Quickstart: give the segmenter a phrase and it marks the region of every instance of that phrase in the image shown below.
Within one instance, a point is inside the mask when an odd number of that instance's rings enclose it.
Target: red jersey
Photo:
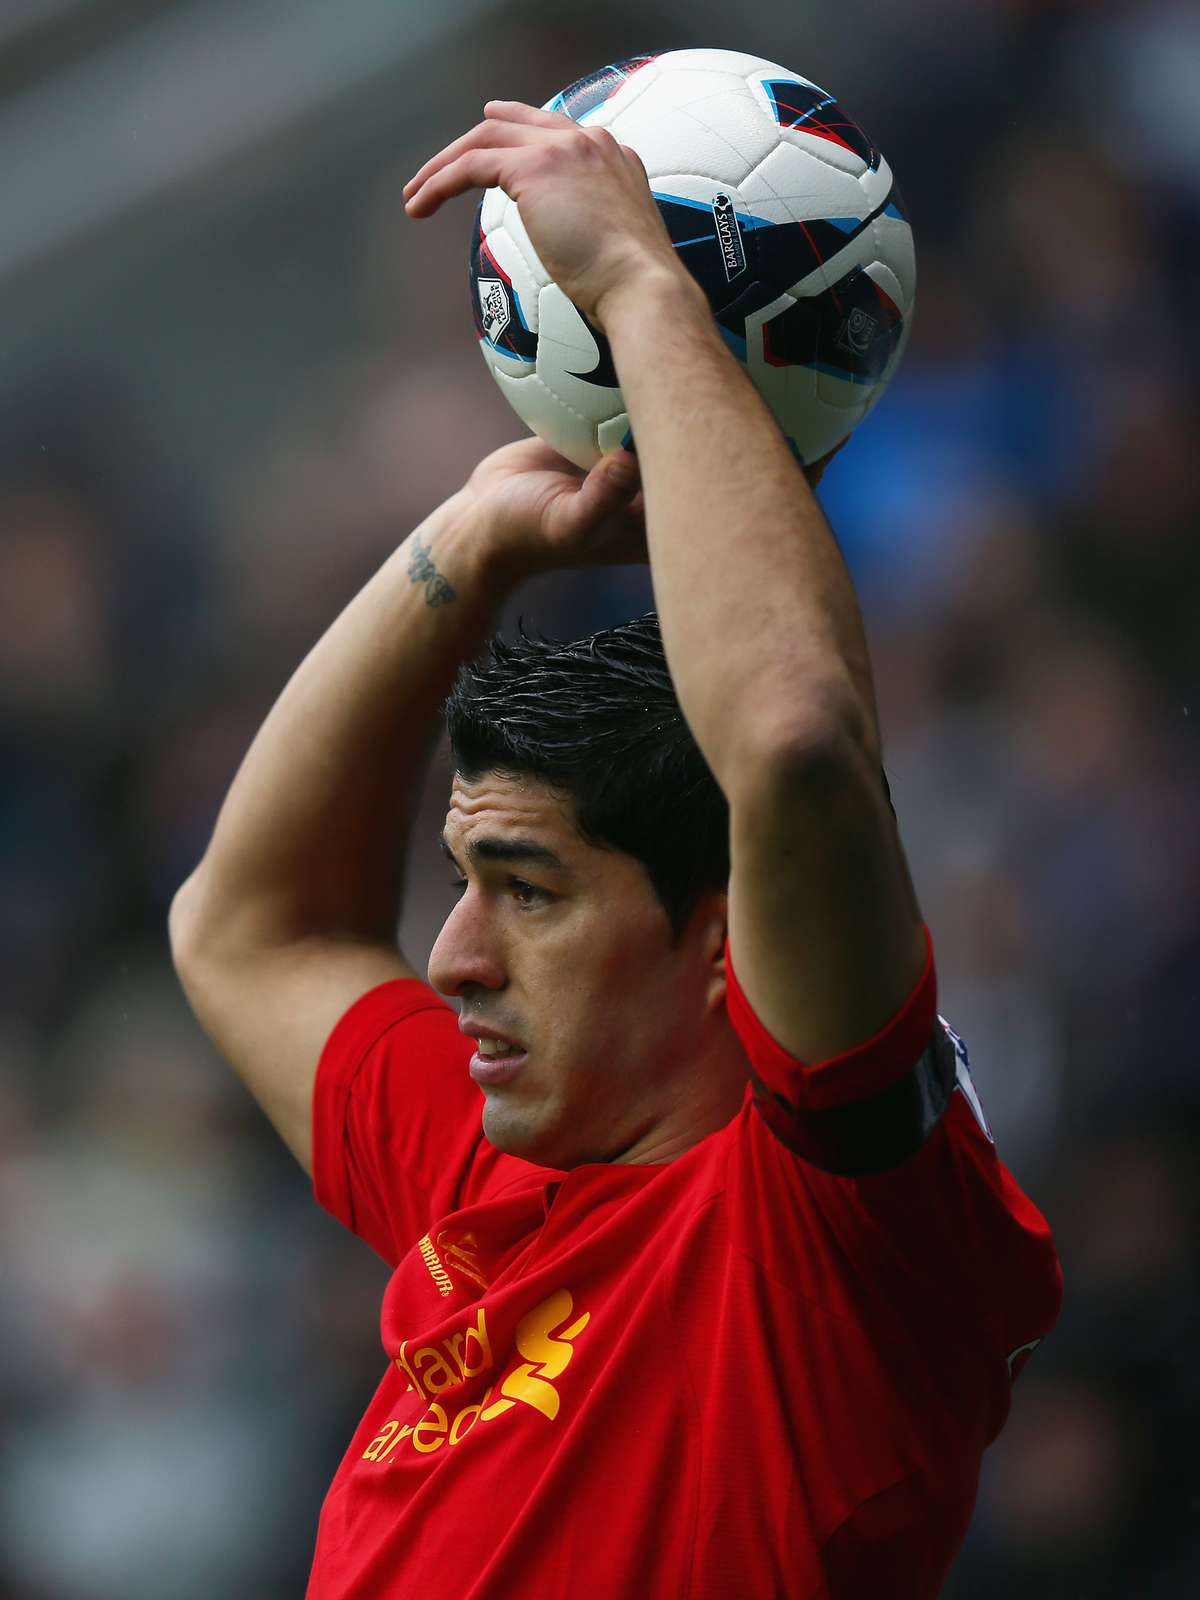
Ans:
[[[321,1514],[308,1600],[565,1600],[920,1599],[935,1596],[970,1519],[982,1453],[1006,1418],[1013,1370],[1056,1319],[1060,1274],[1048,1227],[996,1157],[957,1040],[936,1018],[932,961],[905,1007],[871,1042],[835,1061],[808,1067],[789,1058],[753,1014],[728,964],[728,1012],[747,1054],[749,1090],[739,1115],[672,1163],[548,1170],[496,1151],[482,1135],[482,1098],[466,1072],[473,1041],[459,1033],[455,1013],[419,981],[392,981],[363,996],[338,1023],[322,1055],[314,1099],[314,1182],[317,1199],[394,1266],[380,1318],[387,1369],[338,1469]]]

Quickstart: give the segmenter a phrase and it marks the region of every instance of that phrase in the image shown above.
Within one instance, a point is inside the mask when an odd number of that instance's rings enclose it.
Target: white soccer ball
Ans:
[[[722,335],[746,367],[800,461],[814,462],[845,438],[881,397],[902,356],[914,307],[915,267],[912,236],[890,168],[875,145],[827,93],[794,71],[732,51],[691,49],[626,59],[581,79],[546,104],[585,125],[604,127],[639,154],[676,250],[705,289]],[[470,267],[473,312],[483,357],[514,409],[533,431],[580,467],[589,467],[606,451],[632,441],[608,341],[549,278],[522,224],[518,206],[498,187],[485,192],[477,212]],[[693,420],[697,449],[705,444],[705,417]]]

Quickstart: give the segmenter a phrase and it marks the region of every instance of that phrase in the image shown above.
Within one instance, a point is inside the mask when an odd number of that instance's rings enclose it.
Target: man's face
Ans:
[[[714,893],[702,901],[678,945],[672,946],[670,922],[640,862],[621,851],[595,848],[577,832],[571,802],[562,802],[538,780],[489,773],[472,783],[455,776],[443,837],[451,872],[466,883],[432,950],[428,975],[435,989],[461,1000],[461,1025],[468,1034],[495,1032],[521,1049],[510,1061],[481,1054],[471,1064],[485,1096],[483,1130],[496,1147],[547,1166],[568,1167],[589,1161],[668,1159],[701,1101],[711,1110],[713,1066],[729,1056],[729,1032],[721,1009],[724,896]],[[720,1123],[733,1114],[743,1080],[735,1074],[716,1091]]]

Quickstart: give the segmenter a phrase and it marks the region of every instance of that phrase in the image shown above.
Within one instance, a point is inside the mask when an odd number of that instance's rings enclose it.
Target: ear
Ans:
[[[726,990],[726,974],[725,951],[728,932],[728,894],[724,891],[715,891],[705,898],[703,929],[703,947],[708,969],[706,988],[706,1007],[711,1012],[724,1006]]]

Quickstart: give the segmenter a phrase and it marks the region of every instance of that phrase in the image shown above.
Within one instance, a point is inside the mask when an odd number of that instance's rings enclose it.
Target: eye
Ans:
[[[451,879],[449,885],[456,894],[461,895],[467,886],[467,880],[464,876],[464,878]]]
[[[527,908],[548,903],[554,899],[553,895],[548,891],[518,878],[510,878],[509,887],[520,905]]]

